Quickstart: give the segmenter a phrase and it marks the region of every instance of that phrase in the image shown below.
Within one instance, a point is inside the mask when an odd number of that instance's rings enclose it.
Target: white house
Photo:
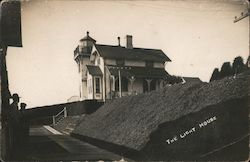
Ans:
[[[133,47],[132,36],[128,35],[126,37],[126,46],[124,47],[120,45],[120,38],[118,37],[118,46],[96,44],[96,41],[90,37],[87,31],[87,36],[80,40],[80,45],[74,50],[75,61],[77,62],[80,76],[80,97],[82,100],[87,99],[95,99],[104,101],[108,99],[147,92],[153,90],[159,89],[163,87],[163,81],[169,74],[165,70],[165,64],[171,61],[162,50],[158,49],[137,48]]]

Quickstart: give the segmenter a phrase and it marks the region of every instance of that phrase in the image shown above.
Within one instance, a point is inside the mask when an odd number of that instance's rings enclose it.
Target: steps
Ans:
[[[75,128],[84,116],[84,115],[80,116],[70,116],[60,119],[60,121],[58,121],[56,125],[52,126],[56,129],[60,131],[65,134],[69,135]]]

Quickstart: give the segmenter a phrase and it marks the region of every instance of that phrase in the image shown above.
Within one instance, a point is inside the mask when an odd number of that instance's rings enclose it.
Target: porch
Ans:
[[[165,78],[169,75],[163,68],[138,67],[121,67],[109,66],[108,68],[109,72],[108,81],[110,84],[108,87],[106,96],[108,100],[109,99],[116,98],[131,95],[136,95],[141,93],[145,93],[150,91],[159,89],[163,87],[163,83]]]

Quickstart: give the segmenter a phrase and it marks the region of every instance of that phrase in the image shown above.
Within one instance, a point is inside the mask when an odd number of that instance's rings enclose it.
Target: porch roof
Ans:
[[[110,70],[111,75],[118,76],[118,70],[120,69],[122,78],[123,77],[130,77],[134,76],[136,78],[162,78],[162,79],[167,77],[169,74],[164,70],[166,69],[161,68],[143,67],[122,67],[112,66],[108,66],[109,72]]]
[[[87,69],[90,75],[95,76],[102,76],[102,72],[100,68],[99,67],[99,66],[90,65],[86,65],[87,67]]]

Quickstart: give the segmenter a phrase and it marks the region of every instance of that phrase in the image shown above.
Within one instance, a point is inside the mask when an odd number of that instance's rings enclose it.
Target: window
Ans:
[[[93,87],[92,86],[92,79],[89,79],[88,81],[89,85],[88,83],[88,89],[90,95],[92,92]]]
[[[125,64],[125,60],[116,60],[116,65],[119,66],[124,66]]]
[[[151,61],[146,61],[146,67],[153,67],[153,62]]]
[[[127,92],[128,90],[128,79],[124,77],[122,77],[121,80],[121,85],[122,87],[121,88],[122,92]],[[119,91],[119,79],[118,76],[115,82],[115,91]]]
[[[86,50],[87,48],[87,53],[91,53],[92,51],[92,47],[88,47],[87,45]]]
[[[82,42],[81,40],[79,46],[82,48],[87,46],[87,42],[82,40]]]
[[[100,93],[101,92],[100,89],[101,91],[100,86],[100,78],[98,77],[96,78],[95,79],[95,83],[96,87],[95,85],[95,91],[96,93]]]
[[[83,45],[84,47],[87,46],[87,41],[83,41]]]
[[[122,91],[127,92],[128,90],[128,79],[123,77],[122,77],[121,81],[122,85]]]
[[[95,65],[100,65],[100,57],[97,57],[95,63]]]

